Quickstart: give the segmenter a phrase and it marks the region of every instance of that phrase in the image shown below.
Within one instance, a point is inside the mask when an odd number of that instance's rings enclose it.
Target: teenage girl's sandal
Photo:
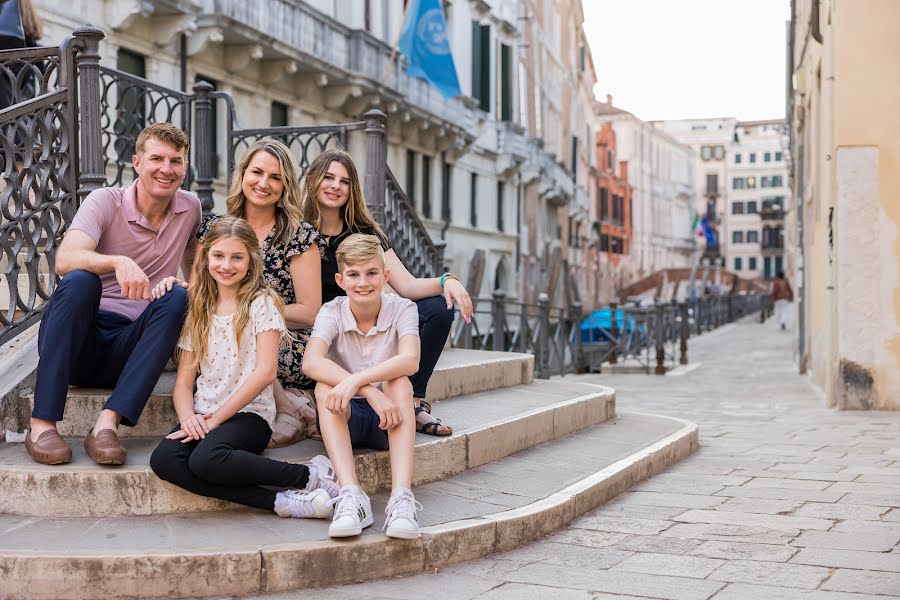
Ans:
[[[452,435],[453,431],[451,427],[442,423],[440,419],[435,419],[434,421],[422,424],[416,421],[416,431],[423,434],[441,437]],[[424,407],[420,406],[415,408],[415,415],[417,416],[422,412],[427,412]]]
[[[306,423],[304,418],[298,414],[296,416],[284,411],[277,413],[272,428],[272,435],[267,448],[278,448],[290,445],[306,438]]]

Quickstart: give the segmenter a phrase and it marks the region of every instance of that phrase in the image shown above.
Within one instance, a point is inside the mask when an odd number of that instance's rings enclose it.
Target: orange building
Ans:
[[[594,233],[599,239],[598,244],[602,261],[616,268],[631,251],[632,237],[632,189],[628,182],[628,161],[616,161],[616,136],[610,123],[605,123],[597,134],[596,155],[598,193],[596,198]]]

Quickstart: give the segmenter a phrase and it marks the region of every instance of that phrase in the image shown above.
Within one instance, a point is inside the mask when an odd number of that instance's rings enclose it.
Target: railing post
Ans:
[[[618,302],[610,302],[610,308],[611,320],[610,333],[612,348],[609,358],[609,363],[614,366],[618,361],[618,342],[619,332],[617,318]],[[623,316],[623,326],[625,325],[624,320],[624,313]]]
[[[689,315],[687,302],[681,302],[679,308],[681,317],[680,330],[680,358],[679,362],[682,366],[688,364],[687,349],[687,341],[689,334],[689,328],[688,317]]]
[[[193,86],[195,111],[195,127],[193,144],[196,163],[196,192],[200,199],[203,213],[207,214],[211,213],[214,207],[213,188],[213,181],[215,173],[214,156],[212,150],[215,133],[212,115],[212,98],[208,95],[214,91],[213,85],[205,81],[200,81]],[[227,140],[227,144],[231,145],[231,140]]]
[[[364,184],[364,193],[366,202],[376,223],[384,223],[385,213],[386,160],[387,148],[385,130],[386,114],[376,109],[372,109],[365,113],[366,126],[365,130],[366,138],[366,168]]]
[[[666,371],[664,366],[665,352],[664,342],[665,328],[664,320],[665,316],[664,303],[657,302],[655,308],[656,330],[656,360],[655,375],[664,375]]]
[[[82,43],[77,56],[78,109],[80,136],[80,145],[78,189],[78,196],[82,199],[92,191],[106,185],[105,167],[102,144],[101,109],[102,105],[101,98],[99,42],[106,36],[101,30],[92,25],[83,25],[72,34]]]
[[[504,290],[500,289],[496,289],[493,293],[492,312],[493,331],[492,342],[492,347],[494,351],[505,351],[505,309],[504,305],[506,294]]]
[[[549,303],[549,298],[547,294],[542,292],[538,297],[540,327],[538,339],[538,348],[536,348],[537,359],[541,374],[541,378],[549,379],[549,361],[550,357],[549,346],[549,335],[550,321],[549,314],[550,310]]]
[[[574,336],[573,351],[573,365],[575,373],[582,373],[586,372],[583,356],[583,343],[581,333],[581,322],[583,318],[582,309],[582,304],[577,301],[570,306],[570,319],[571,327],[569,333],[570,337]]]
[[[727,303],[727,322],[732,323],[735,319],[734,304],[733,295],[729,294],[726,301]]]

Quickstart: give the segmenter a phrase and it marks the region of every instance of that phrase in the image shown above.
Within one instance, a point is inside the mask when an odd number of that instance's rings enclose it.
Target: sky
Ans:
[[[584,27],[593,58],[598,81],[594,95],[603,102],[610,93],[615,106],[631,112],[643,120],[656,120],[713,117],[736,117],[741,120],[783,118],[785,110],[786,23],[790,18],[790,0],[582,0],[585,19]]]

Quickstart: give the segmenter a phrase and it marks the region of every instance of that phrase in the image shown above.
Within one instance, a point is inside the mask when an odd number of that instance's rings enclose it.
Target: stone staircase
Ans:
[[[355,456],[362,486],[371,494],[377,523],[357,539],[331,540],[327,535],[328,521],[287,519],[190,494],[156,478],[148,466],[150,451],[176,421],[171,405],[171,375],[162,377],[137,428],[127,431],[128,463],[121,467],[98,467],[84,454],[81,436],[88,430],[108,391],[72,388],[61,430],[73,446],[74,458],[68,466],[47,467],[30,462],[22,444],[0,444],[0,598],[126,598],[240,596],[326,586],[420,572],[506,550],[543,536],[689,454],[697,447],[697,427],[681,420],[642,414],[616,415],[614,390],[590,384],[534,380],[532,355],[459,350],[445,351],[428,390],[436,414],[454,426],[455,434],[446,438],[416,435],[414,491],[425,508],[420,514],[423,536],[417,540],[392,540],[379,531],[388,497],[390,472],[387,452],[361,452]],[[324,451],[323,444],[308,440],[267,453],[282,460],[301,462]],[[18,398],[18,414],[30,412],[31,397]]]

